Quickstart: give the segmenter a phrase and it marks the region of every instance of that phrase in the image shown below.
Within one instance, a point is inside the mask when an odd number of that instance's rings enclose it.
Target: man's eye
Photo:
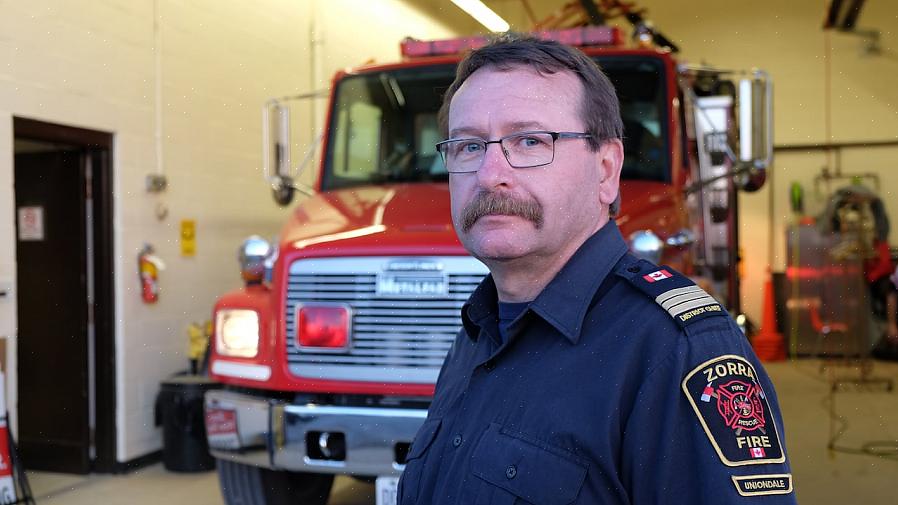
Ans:
[[[461,143],[459,151],[465,154],[471,154],[479,152],[483,147],[481,143],[477,142],[465,142]]]
[[[522,147],[529,148],[539,147],[540,146],[545,145],[545,141],[539,137],[531,136],[525,136],[519,138],[517,144]]]

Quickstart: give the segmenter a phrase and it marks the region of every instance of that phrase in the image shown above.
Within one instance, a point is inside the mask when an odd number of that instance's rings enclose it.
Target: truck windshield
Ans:
[[[455,65],[426,66],[348,76],[339,83],[333,107],[322,188],[326,190],[380,183],[446,181],[448,176],[434,147],[442,138],[436,121],[443,94],[454,78]],[[669,181],[669,150],[667,146],[667,113],[662,60],[653,58],[635,57],[599,57],[598,61],[617,89],[625,131],[625,159],[622,179]]]

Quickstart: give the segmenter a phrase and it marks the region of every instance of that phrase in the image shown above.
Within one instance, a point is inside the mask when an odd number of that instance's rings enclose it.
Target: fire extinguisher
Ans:
[[[159,272],[165,269],[163,261],[156,255],[153,247],[149,244],[145,244],[138,256],[138,269],[141,286],[141,296],[144,303],[151,304],[157,302],[159,293],[158,278]]]

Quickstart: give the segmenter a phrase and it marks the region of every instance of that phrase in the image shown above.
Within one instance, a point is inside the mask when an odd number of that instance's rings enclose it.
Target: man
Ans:
[[[399,489],[399,504],[655,504],[738,503],[758,497],[768,503],[794,503],[791,477],[783,446],[783,432],[773,388],[744,338],[721,306],[682,275],[632,257],[614,222],[623,157],[621,120],[614,88],[594,63],[579,51],[552,42],[507,38],[471,53],[459,66],[456,79],[446,94],[442,113],[449,139],[437,145],[450,173],[452,217],[459,238],[469,252],[489,266],[490,273],[462,308],[463,327],[442,369],[429,414],[410,449]]]

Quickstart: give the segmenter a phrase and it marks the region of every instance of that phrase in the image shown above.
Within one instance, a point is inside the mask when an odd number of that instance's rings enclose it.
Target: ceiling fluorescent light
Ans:
[[[488,29],[493,32],[507,32],[510,28],[510,24],[503,19],[488,7],[480,0],[450,0],[457,6],[463,10]]]

